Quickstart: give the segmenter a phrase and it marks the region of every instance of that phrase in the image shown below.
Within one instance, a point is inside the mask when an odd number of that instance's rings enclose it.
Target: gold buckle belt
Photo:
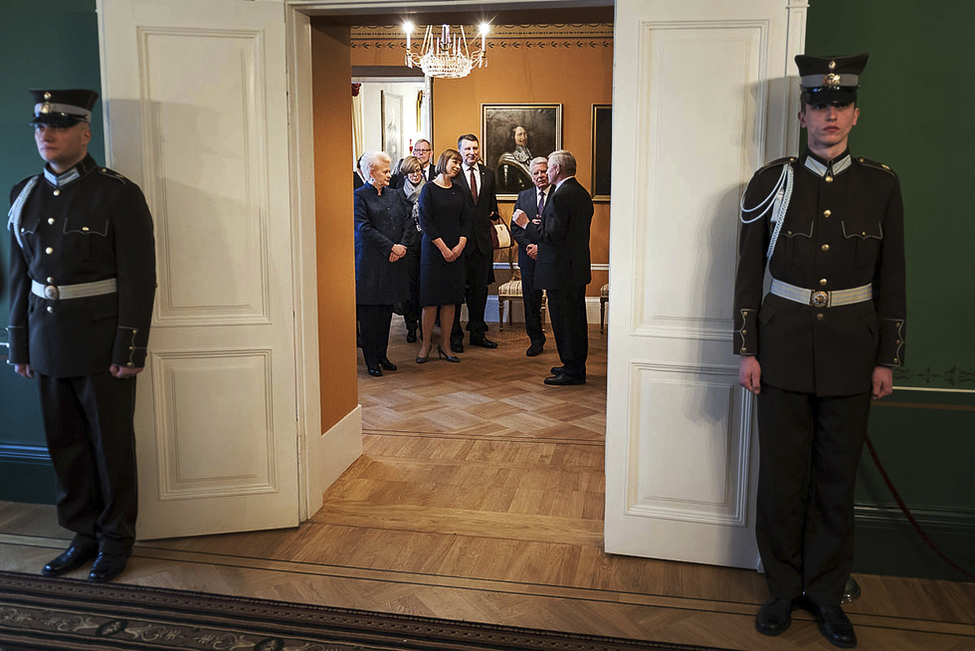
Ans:
[[[31,291],[38,297],[50,300],[62,300],[97,296],[115,293],[117,289],[117,278],[111,278],[99,281],[60,286],[43,284],[32,280]]]
[[[873,290],[870,284],[848,289],[828,291],[807,289],[777,280],[773,278],[769,293],[799,303],[812,306],[818,308],[835,307],[854,304],[873,300]]]

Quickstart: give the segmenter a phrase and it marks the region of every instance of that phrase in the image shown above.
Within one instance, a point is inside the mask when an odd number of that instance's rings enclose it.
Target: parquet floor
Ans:
[[[436,360],[418,366],[412,361],[418,346],[404,344],[401,321],[395,317],[390,356],[401,368],[380,378],[369,378],[360,360],[360,399],[363,405],[364,453],[324,495],[323,509],[297,529],[140,542],[122,582],[313,603],[739,649],[829,649],[807,614],[797,611],[792,628],[781,638],[764,638],[753,631],[753,617],[765,594],[763,577],[752,571],[608,555],[602,552],[606,340],[592,327],[589,379],[584,387],[549,388],[540,383],[549,367],[558,363],[553,341],[539,358],[526,359],[527,339],[519,326],[490,334],[502,344],[500,350],[468,349],[459,365]],[[857,626],[861,649],[906,650],[975,650],[975,584],[859,575],[863,597],[846,609]],[[34,573],[69,537],[56,524],[52,507],[0,503],[0,568]]]

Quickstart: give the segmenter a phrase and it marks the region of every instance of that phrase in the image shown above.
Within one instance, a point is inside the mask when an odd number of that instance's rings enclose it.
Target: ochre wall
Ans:
[[[488,65],[459,80],[435,79],[433,83],[433,137],[436,156],[445,148],[456,147],[457,136],[464,133],[481,134],[481,103],[562,103],[562,147],[575,155],[578,164],[577,179],[588,189],[592,190],[591,175],[592,105],[612,103],[613,50],[611,38],[582,36],[576,26],[526,26],[524,37],[515,37],[510,34],[488,39]],[[403,65],[403,39],[384,41],[374,36],[370,38],[353,35],[352,65]],[[596,203],[591,233],[590,247],[593,264],[608,264],[610,203]],[[598,297],[600,287],[608,281],[608,271],[595,271],[587,294]],[[509,221],[514,201],[501,202],[500,209],[505,219]],[[497,278],[502,282],[507,279],[507,274],[498,269]],[[507,260],[506,253],[497,253],[496,260]],[[477,32],[475,28],[466,28],[469,35]]]
[[[351,71],[348,27],[320,26],[312,24],[313,81],[317,262],[322,431],[327,431],[358,405],[356,365],[354,271],[353,208],[349,162],[352,143],[351,95]]]

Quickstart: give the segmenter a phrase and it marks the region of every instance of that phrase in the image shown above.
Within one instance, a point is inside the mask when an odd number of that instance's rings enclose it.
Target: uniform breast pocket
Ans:
[[[876,263],[883,237],[883,230],[880,222],[851,222],[843,221],[842,225],[844,237],[848,243],[852,243],[854,248],[854,258],[857,266],[871,267]]]
[[[85,219],[69,218],[65,221],[63,232],[66,237],[73,239],[83,255],[87,258],[93,258],[102,255],[109,239],[109,219],[102,217],[90,217]]]
[[[785,222],[780,232],[780,238],[784,238],[787,259],[791,262],[801,259],[805,250],[812,245],[812,238],[814,230],[815,222],[811,220],[797,220],[793,219]]]

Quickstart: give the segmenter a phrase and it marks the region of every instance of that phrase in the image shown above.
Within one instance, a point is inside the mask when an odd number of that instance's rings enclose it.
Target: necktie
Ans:
[[[545,202],[545,192],[541,191],[539,194],[538,207],[537,205],[538,216],[541,217],[543,210]]]
[[[475,170],[472,166],[470,169],[470,178],[469,183],[473,200],[476,206],[478,199],[478,192],[477,183],[475,175]]]

